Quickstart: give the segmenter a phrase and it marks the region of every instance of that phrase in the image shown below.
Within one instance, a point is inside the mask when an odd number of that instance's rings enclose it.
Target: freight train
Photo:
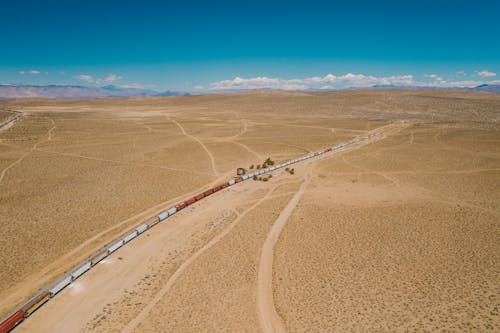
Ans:
[[[149,229],[173,215],[198,201],[228,187],[262,174],[268,173],[287,166],[328,152],[338,150],[345,147],[381,134],[370,134],[370,135],[352,140],[347,142],[302,156],[265,169],[257,170],[252,173],[240,176],[230,180],[183,201],[153,217],[110,244],[86,260],[75,268],[69,273],[63,276],[47,289],[43,291],[23,305],[0,323],[0,333],[6,333],[10,331],[26,318],[28,317],[45,303],[78,278],[102,260],[121,247]]]

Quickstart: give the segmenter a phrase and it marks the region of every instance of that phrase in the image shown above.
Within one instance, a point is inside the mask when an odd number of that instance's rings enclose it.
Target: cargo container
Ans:
[[[90,261],[91,261],[91,265],[93,266],[100,262],[103,259],[108,256],[108,249],[103,249],[105,250],[102,250],[91,258]]]
[[[152,227],[161,221],[159,219],[156,215],[156,217],[153,217],[147,220],[146,223],[148,225],[148,229]]]
[[[50,295],[51,295],[49,291],[45,291],[40,294],[36,296],[23,306],[22,310],[24,313],[24,317],[27,317],[37,310],[43,304],[50,299]]]
[[[63,289],[68,285],[70,284],[72,280],[72,276],[71,275],[67,275],[62,279],[60,280],[54,285],[50,288],[51,298]]]
[[[169,216],[170,216],[176,213],[177,211],[176,207],[173,207],[169,209],[168,212]]]
[[[123,240],[120,240],[116,242],[109,246],[108,249],[109,254],[113,253],[115,251],[120,248],[123,244]]]
[[[228,181],[228,186],[231,186],[235,184],[235,180],[233,179],[232,179]]]
[[[143,224],[135,229],[138,233],[139,234],[140,234],[147,230],[148,227],[146,223]]]
[[[21,310],[17,311],[11,315],[1,323],[0,324],[0,333],[6,333],[10,331],[20,323],[24,318],[24,312]]]
[[[159,221],[161,221],[165,220],[168,216],[168,212],[165,211],[158,215]]]
[[[186,207],[186,203],[184,202],[181,203],[177,205],[176,205],[175,209],[176,207],[177,212],[185,208]]]
[[[88,270],[89,270],[91,266],[91,262],[89,261],[86,262],[77,268],[72,272],[70,273],[74,281],[76,279],[83,274]]]
[[[243,178],[241,177],[236,178],[234,179],[235,183],[239,183],[239,182],[243,181]]]
[[[196,202],[196,199],[193,197],[191,198],[186,201],[185,200],[186,206],[188,206]]]
[[[125,243],[126,243],[130,241],[135,238],[138,234],[139,233],[135,230],[133,231],[127,235],[123,237],[124,244]]]
[[[210,189],[204,192],[203,193],[203,194],[205,197],[211,195],[213,193],[213,189]]]
[[[196,201],[200,200],[205,197],[204,193],[200,194],[197,194],[199,195],[195,196]]]

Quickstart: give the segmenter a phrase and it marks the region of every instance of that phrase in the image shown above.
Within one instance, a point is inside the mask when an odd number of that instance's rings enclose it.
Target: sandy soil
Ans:
[[[80,279],[19,327],[19,331],[97,332],[212,331],[274,331],[301,331],[492,331],[500,329],[498,306],[500,189],[499,136],[500,95],[454,92],[355,91],[325,94],[255,92],[244,94],[122,100],[9,102],[5,107],[22,110],[28,115],[0,135],[0,169],[5,174],[0,184],[0,215],[2,232],[11,236],[0,239],[0,275],[2,312],[138,221],[166,207],[177,199],[231,175],[236,167],[259,163],[269,155],[277,162],[344,141],[382,127],[386,138],[347,152],[295,166],[296,175],[278,171],[269,182],[249,182],[220,193],[173,218],[146,237],[140,238]]]

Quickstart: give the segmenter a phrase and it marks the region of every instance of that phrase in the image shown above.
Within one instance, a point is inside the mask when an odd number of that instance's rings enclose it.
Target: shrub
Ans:
[[[258,179],[257,176],[254,175],[252,179],[255,181]]]
[[[260,169],[261,167],[261,165],[259,163],[257,166],[257,169]]]
[[[249,169],[253,169],[254,167],[253,163],[252,165],[250,165]]]

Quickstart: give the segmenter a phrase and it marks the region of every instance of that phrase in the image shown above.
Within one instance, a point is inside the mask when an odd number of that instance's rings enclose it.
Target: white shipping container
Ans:
[[[159,220],[161,221],[165,220],[168,216],[168,212],[166,211],[158,215]]]
[[[72,272],[71,273],[72,279],[74,280],[80,276],[88,270],[91,266],[91,262],[89,261],[87,262],[86,262]]]
[[[126,243],[130,241],[135,238],[138,234],[138,233],[135,229],[134,231],[127,235],[123,238],[124,243]]]
[[[176,207],[173,207],[171,208],[167,211],[169,215],[170,216],[176,213],[177,210]]]
[[[235,184],[235,180],[234,179],[230,179],[232,180],[229,180],[228,184],[230,185],[228,186],[231,186]]]
[[[243,180],[247,180],[249,178],[248,175],[244,175],[242,176]]]
[[[52,297],[71,283],[72,279],[72,275],[68,275],[66,276],[55,284],[50,290],[51,296]]]
[[[147,230],[147,224],[142,224],[142,225],[138,227],[135,229],[138,233],[139,234],[140,234]]]
[[[109,254],[110,253],[111,253],[115,251],[120,248],[123,244],[123,240],[119,240],[119,241],[115,243],[108,247]]]

